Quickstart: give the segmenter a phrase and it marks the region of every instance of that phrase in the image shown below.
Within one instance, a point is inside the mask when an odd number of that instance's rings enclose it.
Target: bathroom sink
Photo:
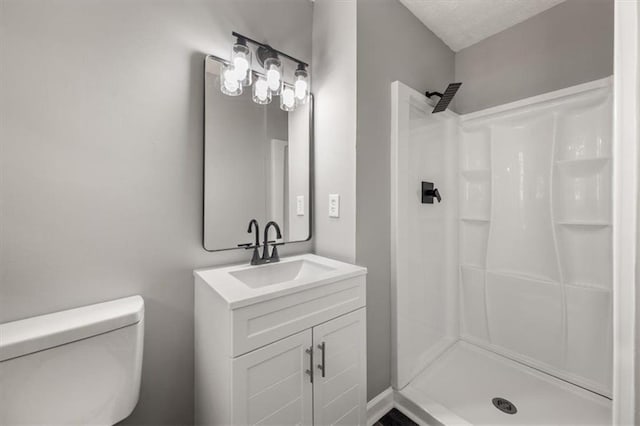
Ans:
[[[255,266],[249,265],[247,260],[245,264],[202,269],[194,271],[196,280],[200,279],[220,295],[229,307],[233,309],[328,284],[366,274],[366,268],[311,254],[305,254],[296,256],[281,258],[280,262]]]
[[[256,267],[250,267],[246,269],[230,272],[230,274],[251,288],[263,287],[298,279],[312,278],[326,272],[335,270],[335,268],[304,259],[287,262],[269,264]]]

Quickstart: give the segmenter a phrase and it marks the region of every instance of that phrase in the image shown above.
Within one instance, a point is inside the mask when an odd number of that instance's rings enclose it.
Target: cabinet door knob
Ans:
[[[317,368],[321,370],[322,377],[324,378],[325,376],[325,367],[326,369],[325,362],[325,352],[326,346],[325,342],[320,343],[322,344],[318,344],[318,347],[321,351],[321,364],[317,364]]]

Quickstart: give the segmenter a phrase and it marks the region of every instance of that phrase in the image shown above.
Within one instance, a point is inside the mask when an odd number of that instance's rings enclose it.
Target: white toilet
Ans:
[[[144,324],[144,301],[139,295],[112,301],[7,323],[0,325],[0,425],[70,425],[112,425],[129,416],[137,404],[140,386],[143,346]]]

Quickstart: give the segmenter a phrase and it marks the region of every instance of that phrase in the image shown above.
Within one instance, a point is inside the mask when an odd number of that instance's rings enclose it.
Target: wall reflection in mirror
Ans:
[[[270,220],[281,226],[282,238],[278,240],[273,230],[268,240],[287,242],[307,240],[310,236],[310,159],[313,98],[289,112],[282,110],[277,95],[267,104],[259,104],[253,101],[251,89],[237,96],[227,96],[221,92],[220,87],[224,63],[213,56],[205,58],[205,118],[204,141],[204,208],[203,245],[206,250],[212,251],[236,248],[240,244],[254,242],[254,236],[246,232],[249,222],[254,218],[261,224],[261,231]]]

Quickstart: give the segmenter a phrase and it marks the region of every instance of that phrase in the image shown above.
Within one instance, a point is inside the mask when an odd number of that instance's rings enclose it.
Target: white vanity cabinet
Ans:
[[[365,285],[366,269],[313,255],[304,255],[281,260],[281,264],[252,267],[245,265],[195,271],[195,398],[196,424],[217,425],[361,425],[366,424],[366,336]],[[236,277],[243,277],[251,268],[261,285],[252,287]],[[328,267],[306,270],[302,269],[316,265]]]
[[[267,423],[274,425],[311,425],[313,421],[313,386],[307,373],[310,363],[310,356],[307,352],[312,346],[312,332],[307,330],[281,340],[231,360],[232,378],[231,384],[232,392],[232,405],[231,424],[244,425]]]
[[[319,325],[312,329],[314,353],[314,363],[316,367],[313,379],[314,425],[357,425],[366,423],[366,317],[365,308],[353,312]]]

